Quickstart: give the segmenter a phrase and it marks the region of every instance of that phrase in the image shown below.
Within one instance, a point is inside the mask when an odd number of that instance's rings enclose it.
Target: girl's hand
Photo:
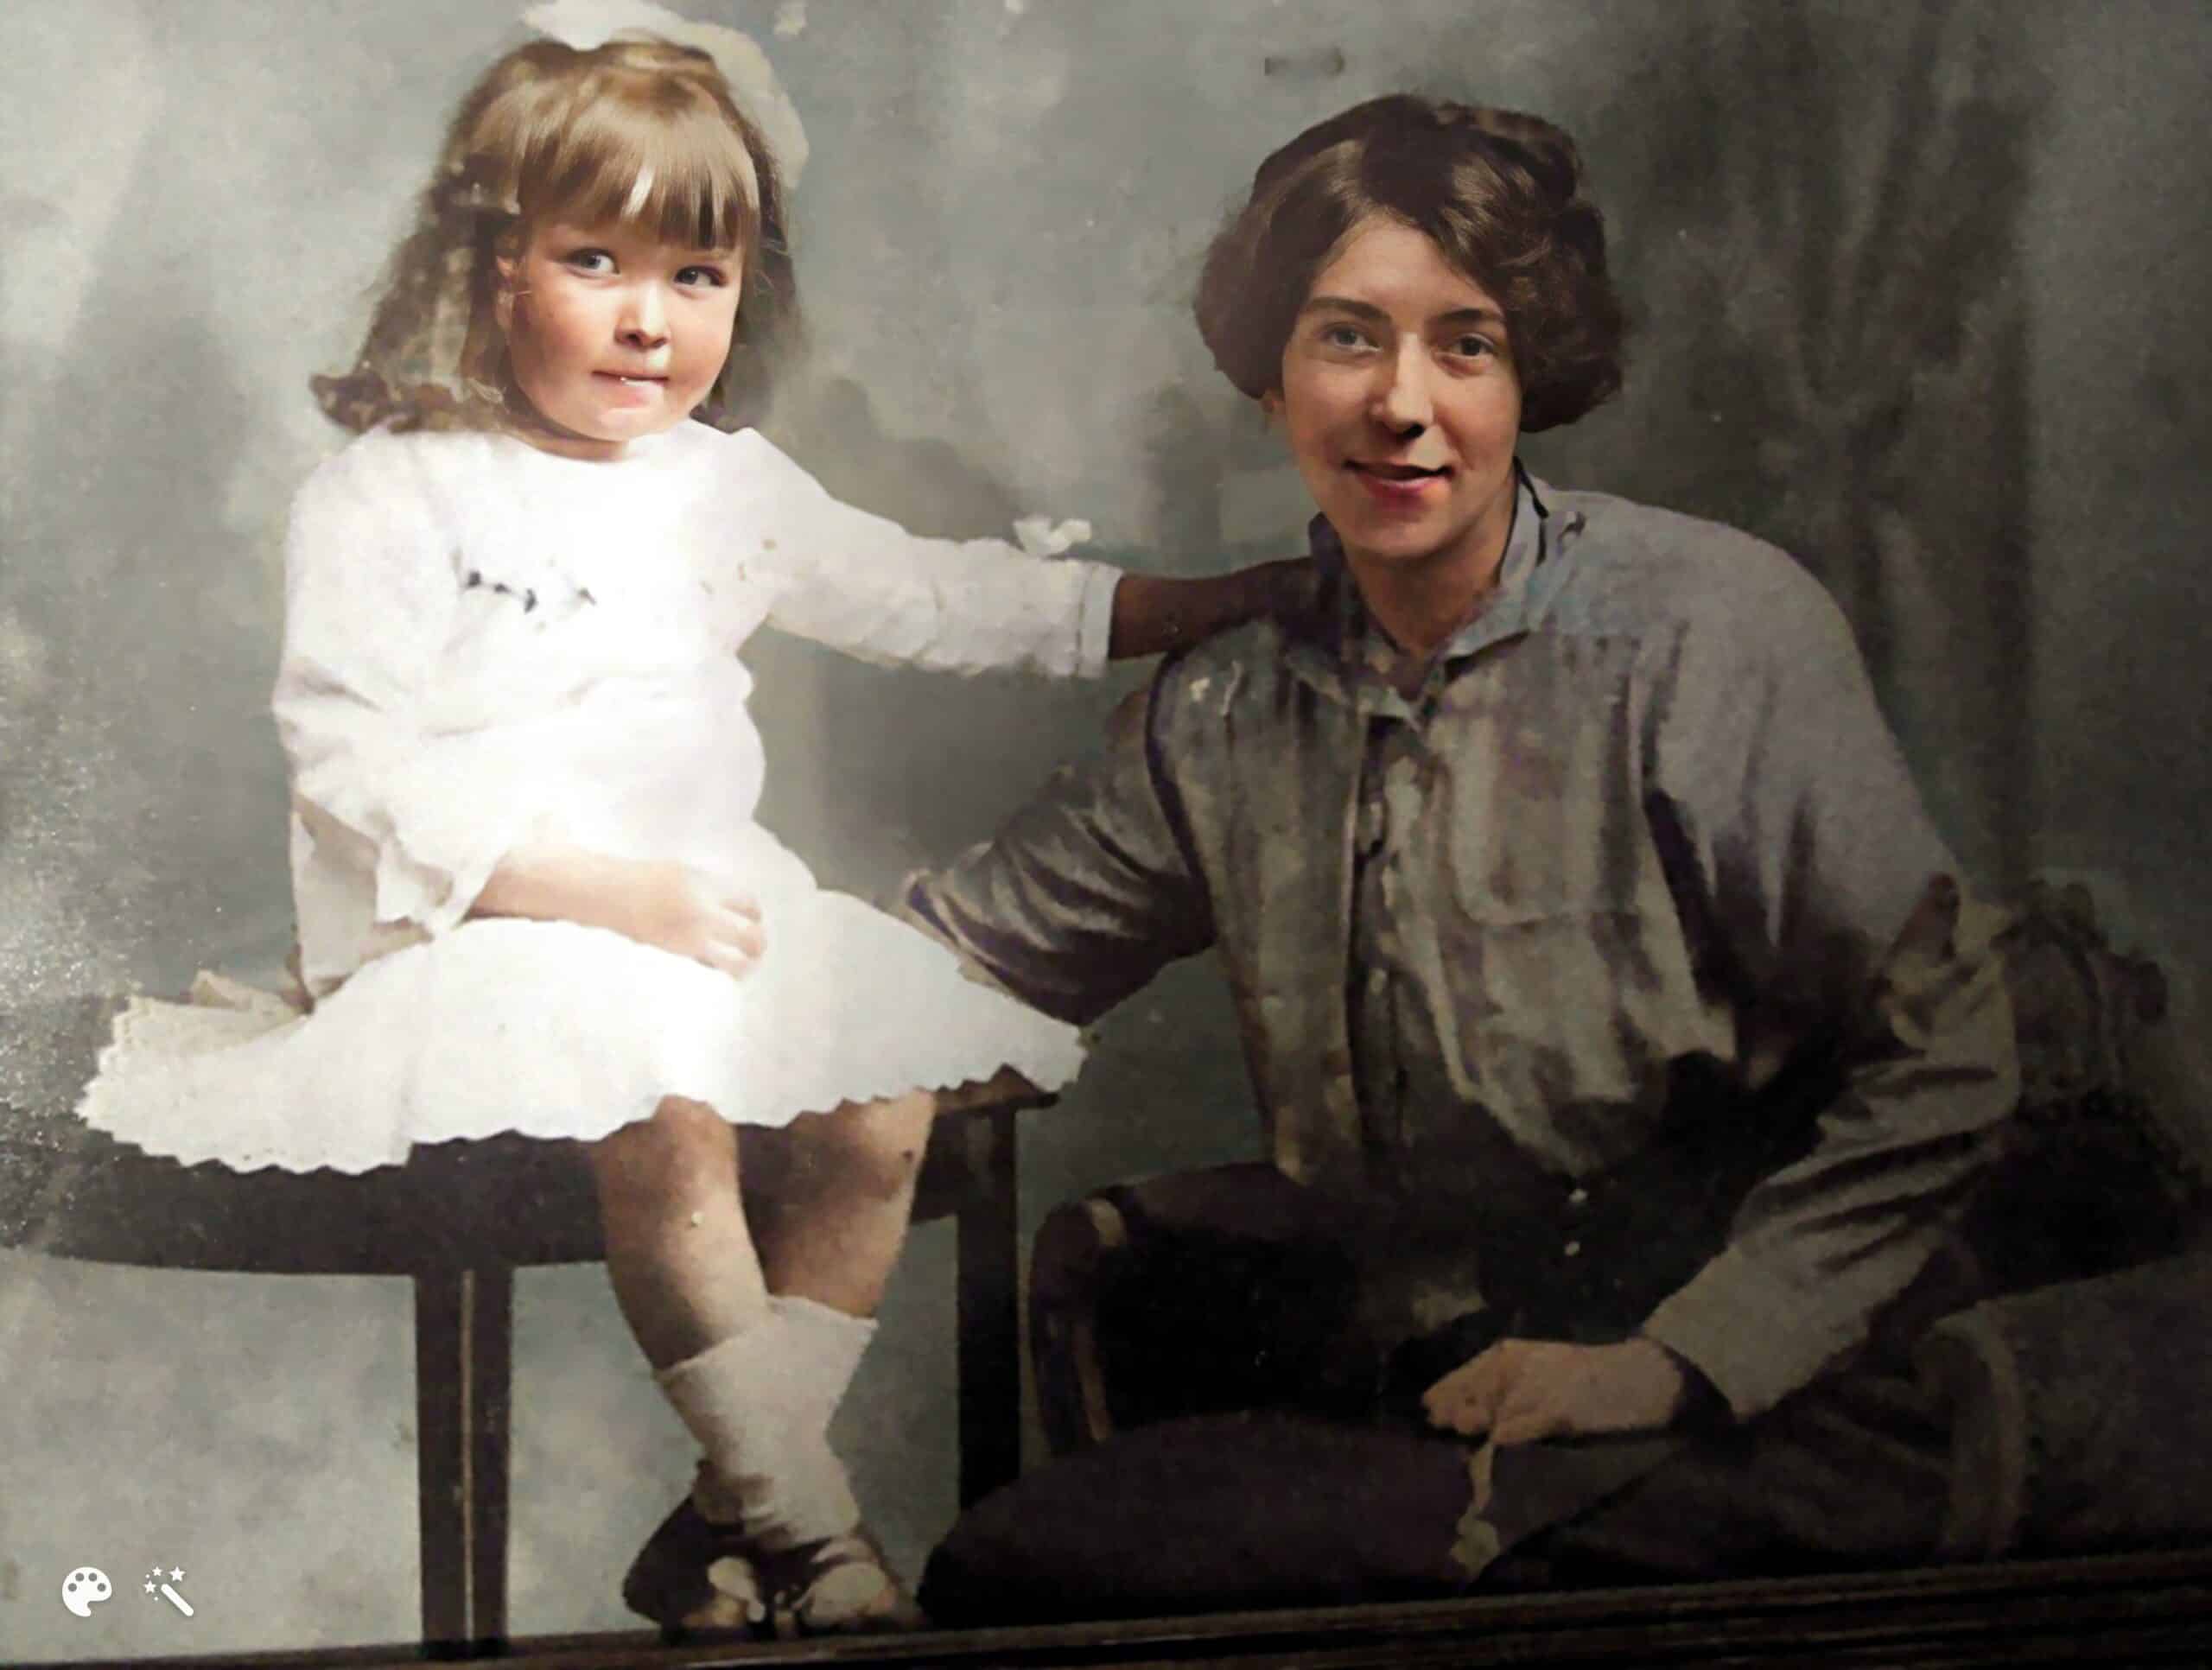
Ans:
[[[606,924],[637,941],[686,957],[741,980],[766,949],[759,905],[750,894],[728,880],[676,861],[632,861],[612,891]]]
[[[1654,1341],[1639,1338],[1599,1347],[1510,1338],[1500,1341],[1437,1382],[1423,1396],[1424,1409],[1435,1426],[1470,1438],[1487,1433],[1497,1445],[1511,1445],[1549,1438],[1649,1431],[1669,1426],[1681,1412],[1689,1390],[1688,1376],[1677,1358]]]
[[[602,928],[742,978],[765,949],[760,909],[753,897],[728,880],[674,861],[628,860],[557,843],[518,848],[503,858],[470,910],[470,915],[566,921]]]

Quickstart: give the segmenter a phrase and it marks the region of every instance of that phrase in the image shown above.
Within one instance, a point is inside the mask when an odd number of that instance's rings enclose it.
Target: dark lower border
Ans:
[[[2212,1664],[2212,1550],[2196,1550],[1881,1573],[1259,1613],[1046,1629],[937,1632],[892,1640],[744,1646],[664,1646],[648,1635],[528,1640],[473,1657],[521,1670],[567,1670],[616,1666],[877,1665],[982,1670],[982,1667],[1197,1666],[1297,1670],[1374,1666],[1620,1665],[2013,1666],[2078,1660],[2095,1665]],[[416,1648],[362,1648],[303,1654],[259,1654],[221,1663],[344,1667],[362,1670],[423,1664],[430,1656]],[[203,1658],[141,1661],[182,1667],[217,1662]]]

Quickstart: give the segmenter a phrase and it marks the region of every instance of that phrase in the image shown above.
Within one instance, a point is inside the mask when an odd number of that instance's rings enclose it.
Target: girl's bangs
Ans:
[[[579,100],[521,181],[521,206],[528,219],[557,219],[588,226],[617,224],[668,244],[690,249],[741,249],[749,245],[757,223],[755,171],[741,137],[720,111],[696,96],[658,100],[660,108],[639,108],[628,99],[604,93]]]

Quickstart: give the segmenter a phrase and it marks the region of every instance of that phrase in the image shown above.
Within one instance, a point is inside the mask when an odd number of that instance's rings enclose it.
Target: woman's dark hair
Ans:
[[[1426,233],[1451,264],[1491,294],[1503,308],[1522,396],[1522,429],[1534,432],[1573,422],[1617,392],[1621,385],[1624,318],[1607,276],[1602,215],[1583,194],[1580,157],[1569,135],[1536,117],[1398,93],[1364,102],[1307,130],[1268,156],[1255,174],[1249,198],[1213,241],[1194,302],[1198,325],[1219,368],[1243,394],[1257,398],[1280,388],[1284,347],[1314,282],[1356,226],[1374,215],[1388,216]]]

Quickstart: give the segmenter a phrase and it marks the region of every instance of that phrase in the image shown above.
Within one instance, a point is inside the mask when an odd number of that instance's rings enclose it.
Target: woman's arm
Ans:
[[[1873,1315],[1917,1277],[1994,1152],[1996,1133],[2018,1101],[2011,1006],[1994,942],[1996,913],[1965,897],[1948,870],[1928,874],[1923,893],[1844,1023],[1845,1088],[1820,1115],[1812,1151],[1755,1186],[1739,1210],[1728,1242],[1714,1259],[1652,1313],[1643,1330],[1697,1367],[1740,1418],[1762,1412],[1864,1343]]]
[[[1157,758],[1149,734],[1152,704],[1162,698],[1158,676],[1150,689],[1126,699],[1113,716],[1105,750],[1063,767],[991,838],[936,872],[909,877],[895,909],[911,923],[949,944],[972,970],[1030,1006],[1063,1020],[1085,1025],[1148,982],[1166,964],[1207,949],[1216,932],[1208,897],[1162,793],[1162,774],[1173,766]]]
[[[1301,558],[1258,564],[1221,575],[1191,578],[1123,572],[1115,591],[1109,655],[1115,660],[1171,652],[1252,619],[1294,608],[1310,591],[1312,562]]]
[[[1683,649],[1654,721],[1655,813],[1673,821],[1684,874],[1733,973],[1770,1025],[1836,1057],[1843,1089],[1819,1116],[1812,1149],[1751,1191],[1719,1255],[1648,1318],[1643,1332],[1694,1366],[1740,1418],[1768,1407],[1865,1343],[1873,1315],[1917,1277],[1988,1161],[2018,1094],[2011,1007],[1995,940],[1999,915],[1974,899],[1927,816],[1840,613],[1808,577],[1795,570]]]
[[[1429,1388],[1424,1407],[1437,1426],[1507,1444],[1658,1429],[1673,1424],[1694,1402],[1724,1406],[1740,1419],[1763,1413],[1865,1341],[1871,1318],[1920,1273],[1941,1233],[1993,1151],[1990,1138],[2017,1098],[2009,1006],[1995,958],[1962,930],[1955,896],[1939,880],[1883,966],[1845,1091],[1823,1114],[1812,1152],[1758,1185],[1745,1200],[1728,1244],[1689,1281],[1656,1309],[1635,1339],[1596,1347],[1510,1338],[1491,1347]]]
[[[1749,1192],[1719,1254],[1647,1318],[1638,1337],[1602,1347],[1510,1339],[1492,1347],[1430,1388],[1427,1408],[1438,1425],[1508,1442],[1664,1427],[1694,1401],[1715,1401],[1742,1419],[1763,1412],[1864,1343],[1873,1316],[1918,1275],[1986,1162],[2018,1095],[2011,1013],[1993,941],[1997,917],[1964,894],[1955,865],[1928,820],[1839,613],[1808,578],[1794,573],[1735,610],[1718,612],[1653,651],[1646,737],[1653,815],[1669,826],[1688,906],[1715,931],[1729,981],[1756,994],[1764,1018],[1840,1056],[1843,1089],[1821,1114],[1812,1148]]]

